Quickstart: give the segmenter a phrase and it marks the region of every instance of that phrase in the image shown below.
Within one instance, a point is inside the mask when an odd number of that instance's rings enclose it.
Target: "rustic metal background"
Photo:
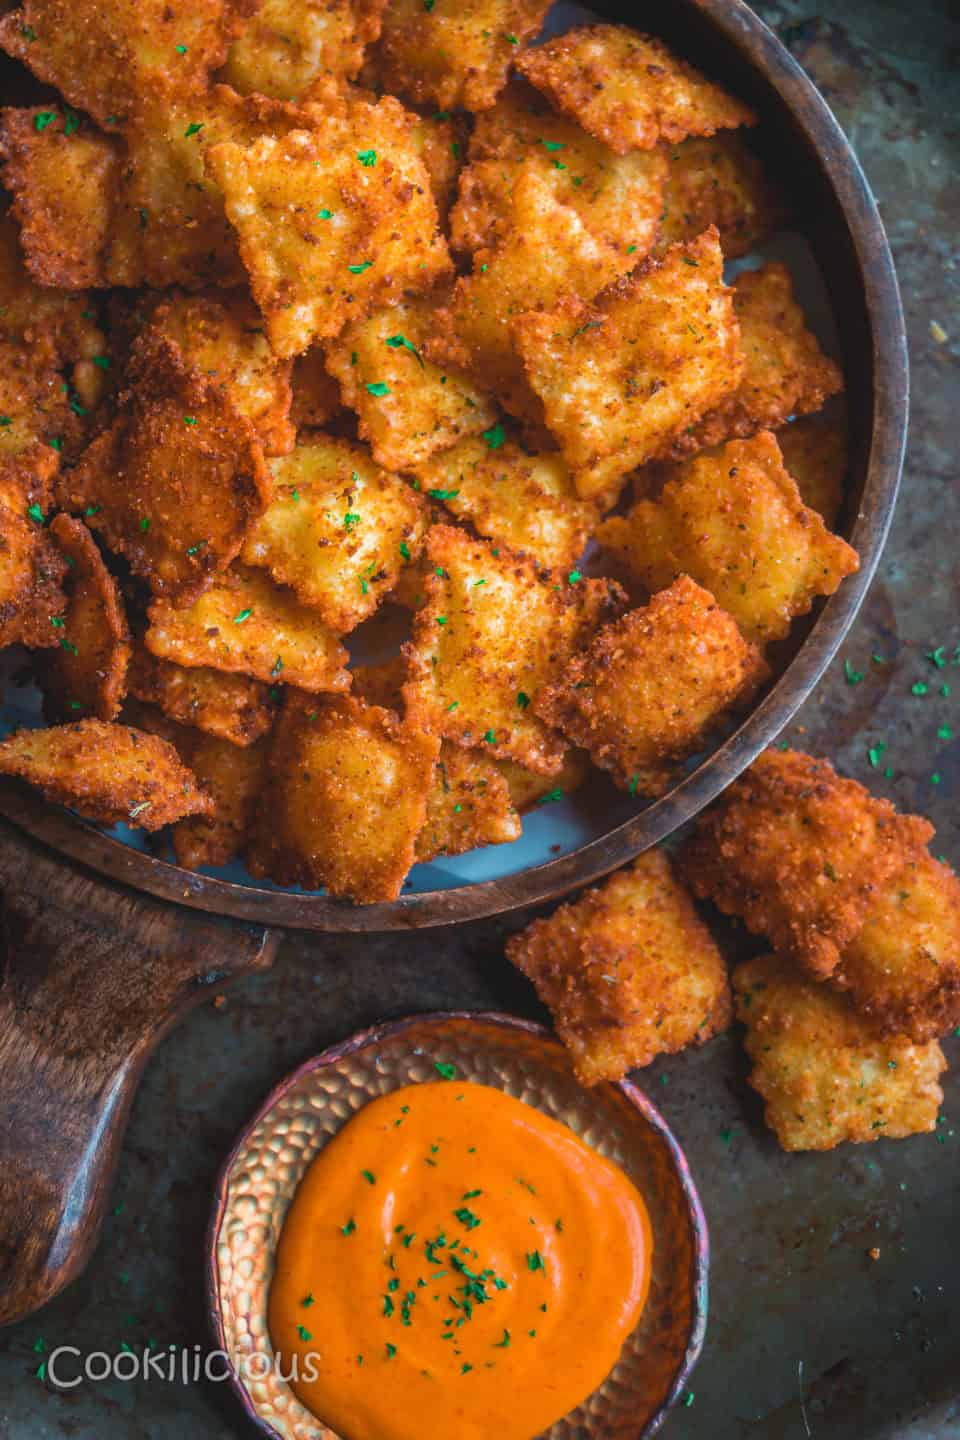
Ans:
[[[841,1150],[826,1156],[783,1157],[765,1134],[733,1033],[700,1052],[655,1065],[641,1079],[688,1150],[713,1235],[712,1314],[691,1405],[676,1411],[662,1433],[674,1440],[960,1440],[960,1258],[957,1245],[960,1174],[960,1069],[947,1077],[944,1115],[936,1136]],[[45,1350],[67,1343],[82,1350],[205,1345],[201,1256],[213,1177],[236,1131],[280,1075],[351,1030],[411,1010],[480,1007],[539,1016],[530,991],[501,958],[509,922],[491,922],[443,936],[326,939],[299,935],[286,943],[273,973],[237,983],[225,1005],[195,1013],[166,1043],[145,1078],[121,1167],[113,1215],[89,1272],[40,1316],[0,1333],[0,1437],[4,1440],[168,1440],[235,1440],[249,1432],[223,1386],[103,1383],[54,1393],[35,1376]],[[956,452],[960,415],[960,268],[957,247],[960,230],[960,13],[952,0],[836,0],[819,14],[807,0],[753,0],[831,102],[874,185],[896,257],[911,338],[914,417],[904,486],[891,540],[861,618],[814,698],[786,734],[795,744],[833,755],[849,772],[938,824],[937,850],[960,866],[960,665],[938,669],[926,656],[940,645],[948,662],[960,642]],[[960,1040],[949,1041],[948,1057],[960,1065]]]

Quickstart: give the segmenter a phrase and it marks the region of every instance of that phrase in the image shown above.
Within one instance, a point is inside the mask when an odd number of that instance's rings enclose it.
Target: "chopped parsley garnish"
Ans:
[[[390,388],[385,382],[374,382],[367,383],[365,387],[369,394],[375,397],[383,397],[390,394]]]
[[[185,45],[179,44],[175,46],[175,52],[180,55],[186,54],[188,51],[188,47]]]
[[[459,490],[449,490],[438,488],[434,488],[427,491],[430,498],[438,500],[445,501],[456,497],[460,494]]]
[[[80,122],[80,118],[76,111],[68,108],[65,110],[64,127],[64,136],[69,137],[75,133],[79,128]]]
[[[185,425],[193,426],[197,424],[197,418],[192,416],[186,416],[186,414],[183,418]]]
[[[352,264],[347,266],[348,270],[351,274],[358,275],[362,274],[368,269],[372,267],[373,261],[368,259],[358,264]]]
[[[386,1350],[387,1358],[392,1358],[397,1354],[396,1346],[388,1342],[386,1343]]]
[[[361,518],[359,514],[351,512],[347,512],[344,516],[344,528],[348,531],[358,524]]]
[[[303,1308],[308,1308],[315,1303],[315,1299],[312,1293],[308,1293],[300,1302]]]
[[[318,210],[317,217],[318,218],[325,221],[330,220],[333,216],[334,212],[326,208]]]
[[[526,1253],[526,1261],[529,1272],[545,1271],[546,1267],[542,1256],[538,1250]]]
[[[862,682],[864,678],[864,673],[859,671],[854,668],[849,659],[844,659],[844,674],[846,682],[849,686],[854,686]]]
[[[483,737],[484,742],[490,744],[496,744],[496,734],[494,730],[488,728]]]
[[[252,608],[245,608],[239,612],[234,618],[234,623],[239,624],[243,623],[250,618],[253,613]]]
[[[407,350],[416,358],[422,369],[424,363],[419,351],[416,346],[401,334],[396,334],[385,339],[385,343],[389,348],[398,349],[402,348]]]
[[[524,691],[519,691],[516,698],[516,702],[519,708],[526,709],[530,703],[530,698]]]
[[[140,532],[146,533],[150,527],[150,519],[147,517],[142,517],[139,523]]]
[[[630,796],[635,796],[636,794],[639,783],[639,775],[633,775],[629,783],[628,789]]]
[[[375,1185],[376,1181],[376,1178],[372,1171],[365,1169],[360,1172],[371,1186]]]
[[[505,440],[505,433],[501,423],[497,422],[494,426],[482,433],[482,437],[485,441],[489,449],[496,450],[502,446]]]
[[[494,1348],[508,1348],[511,1342],[510,1330],[505,1328],[503,1332],[503,1337],[501,1341],[494,1343]]]
[[[916,697],[921,697],[927,694],[929,690],[929,686],[926,682],[918,681],[911,686],[911,694]]]
[[[405,561],[409,561],[411,557],[411,553],[407,542],[401,541],[399,545],[399,552],[401,556]]]
[[[184,138],[189,138],[198,133],[204,128],[204,122],[192,122],[187,128],[184,133]]]
[[[283,663],[282,656],[278,654],[270,673],[272,679],[278,676],[283,667]]]
[[[375,166],[377,162],[377,152],[373,149],[365,151],[357,152],[357,158],[363,167],[368,168]]]
[[[582,572],[577,569],[569,571],[567,578],[570,585],[576,585],[583,577]]]
[[[55,112],[49,111],[41,111],[36,114],[34,118],[34,127],[37,132],[41,133],[57,118]]]
[[[482,1223],[480,1218],[466,1207],[461,1207],[453,1212],[456,1219],[469,1230],[475,1229]]]
[[[434,1067],[438,1074],[444,1079],[451,1080],[456,1077],[456,1068],[454,1064],[436,1061]],[[439,1240],[435,1243],[439,1245],[446,1242]]]
[[[299,1337],[301,1341],[308,1342],[312,1340],[313,1338],[312,1334],[302,1324],[298,1324],[296,1328]]]
[[[561,788],[554,788],[538,798],[536,802],[538,806],[559,802],[563,796],[563,792]]]
[[[33,503],[28,507],[26,512],[30,519],[41,525],[46,524],[46,517],[42,509],[38,503]]]

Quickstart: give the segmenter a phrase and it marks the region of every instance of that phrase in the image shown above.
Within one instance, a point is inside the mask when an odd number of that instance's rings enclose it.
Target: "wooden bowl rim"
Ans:
[[[368,1047],[379,1045],[413,1027],[445,1026],[452,1022],[500,1027],[539,1039],[546,1049],[564,1050],[555,1033],[544,1025],[502,1012],[453,1010],[416,1013],[370,1026],[310,1057],[276,1084],[240,1132],[219,1170],[213,1191],[213,1204],[204,1242],[204,1283],[208,1322],[216,1351],[227,1353],[221,1301],[217,1252],[220,1230],[225,1212],[230,1175],[240,1152],[266,1116],[307,1075]],[[679,1184],[692,1237],[692,1264],[688,1279],[691,1301],[689,1333],[681,1361],[664,1400],[636,1438],[646,1440],[657,1432],[686,1389],[701,1352],[708,1326],[710,1241],[705,1213],[683,1148],[658,1108],[638,1085],[626,1078],[604,1083],[619,1091],[642,1122],[654,1132],[663,1145]],[[242,1380],[231,1372],[228,1380],[247,1417],[270,1440],[279,1440],[275,1429],[258,1414]]]
[[[377,933],[442,926],[485,918],[548,902],[599,879],[668,836],[723,791],[783,729],[820,679],[854,620],[877,566],[893,515],[906,441],[909,402],[906,332],[892,256],[870,187],[848,141],[818,90],[775,35],[741,0],[687,0],[708,22],[723,43],[736,49],[779,96],[819,159],[849,231],[859,269],[873,352],[873,426],[861,503],[850,538],[862,557],[860,569],[827,601],[795,655],[765,698],[732,735],[668,792],[637,815],[565,855],[509,876],[448,889],[405,894],[392,902],[358,906],[321,895],[262,888],[196,874],[132,848],[45,801],[17,781],[0,782],[0,814],[67,857],[114,880],[182,905],[255,923],[330,933]]]

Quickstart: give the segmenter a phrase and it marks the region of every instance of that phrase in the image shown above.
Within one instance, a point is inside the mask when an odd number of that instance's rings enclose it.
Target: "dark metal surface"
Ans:
[[[699,1052],[657,1064],[639,1076],[688,1150],[713,1235],[711,1321],[690,1407],[677,1410],[662,1432],[673,1440],[959,1440],[960,1272],[956,1241],[960,1168],[960,1079],[947,1075],[943,1123],[937,1136],[839,1150],[827,1156],[783,1156],[761,1126],[758,1106],[746,1088],[737,1037],[734,1032]],[[204,1345],[202,1238],[215,1174],[238,1129],[282,1073],[357,1027],[416,1009],[480,1007],[538,1015],[530,990],[502,960],[502,939],[517,921],[474,924],[452,935],[329,938],[300,936],[287,941],[273,975],[239,982],[224,1008],[204,1007],[173,1035],[148,1071],[120,1168],[115,1213],[88,1273],[42,1315],[0,1334],[0,1436],[5,1440],[231,1440],[248,1434],[223,1385],[107,1382],[52,1394],[34,1375],[43,1356],[34,1345],[70,1344],[85,1352],[146,1344]],[[960,666],[937,670],[925,653],[959,645],[955,453],[960,403],[957,235],[960,231],[956,60],[960,39],[947,0],[836,0],[820,14],[803,0],[755,0],[827,96],[855,145],[878,197],[898,264],[912,348],[913,422],[904,489],[887,552],[855,629],[814,697],[786,733],[793,743],[832,756],[850,773],[936,821],[938,851],[960,866]],[[844,679],[843,658],[866,678],[851,686]],[[950,1061],[960,1065],[960,1040],[945,1045]],[[885,743],[873,769],[866,751]],[[937,736],[948,725],[959,739]]]
[[[108,876],[159,897],[248,921],[329,932],[372,932],[421,928],[481,919],[559,897],[610,872],[675,831],[718,794],[774,739],[809,695],[841,643],[863,599],[880,556],[895,504],[907,422],[907,357],[900,298],[887,241],[867,182],[845,136],[799,64],[741,0],[676,0],[670,9],[651,8],[649,22],[685,55],[721,77],[756,109],[770,149],[787,170],[796,223],[815,255],[831,299],[846,380],[846,404],[851,440],[851,481],[843,531],[860,554],[860,567],[821,608],[812,625],[798,624],[790,635],[795,651],[769,691],[742,724],[657,800],[570,853],[498,879],[449,889],[406,893],[392,903],[357,907],[320,896],[239,884],[186,872],[147,853],[133,850],[72,816],[46,806],[37,794],[16,783],[0,784],[0,813],[63,853]],[[645,11],[621,0],[595,0],[595,10],[611,17],[645,24]]]

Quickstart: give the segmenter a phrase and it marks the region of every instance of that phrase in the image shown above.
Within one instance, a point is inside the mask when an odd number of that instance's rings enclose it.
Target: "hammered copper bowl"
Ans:
[[[322,1146],[369,1100],[411,1083],[437,1081],[436,1062],[453,1063],[462,1079],[495,1086],[563,1122],[599,1152],[619,1164],[644,1195],[654,1232],[652,1276],[648,1302],[612,1373],[586,1401],[546,1432],[552,1440],[640,1440],[654,1433],[683,1392],[702,1345],[706,1325],[709,1246],[704,1215],[683,1153],[656,1109],[637,1087],[626,1081],[586,1090],[576,1082],[564,1048],[542,1027],[504,1015],[445,1013],[400,1020],[362,1032],[305,1063],[273,1091],[236,1143],[219,1177],[207,1243],[207,1293],[216,1347],[230,1358],[235,1389],[248,1416],[270,1440],[337,1440],[336,1436],[301,1405],[286,1382],[268,1371],[272,1350],[267,1325],[267,1304],[278,1238],[295,1189]]]

